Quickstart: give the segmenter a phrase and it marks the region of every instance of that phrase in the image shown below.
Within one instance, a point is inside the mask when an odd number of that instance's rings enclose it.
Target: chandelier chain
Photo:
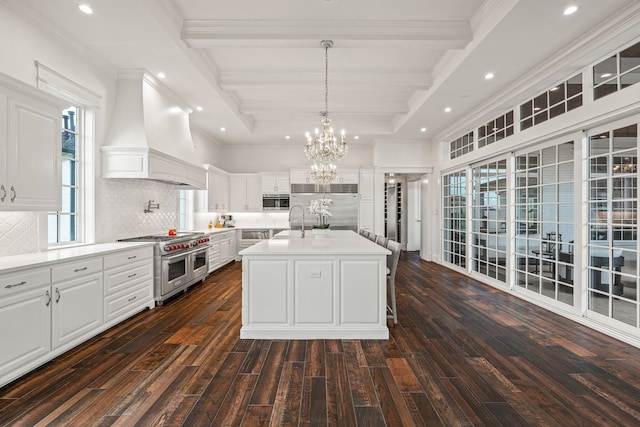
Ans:
[[[325,107],[324,116],[328,116],[328,51],[329,45],[325,43]]]

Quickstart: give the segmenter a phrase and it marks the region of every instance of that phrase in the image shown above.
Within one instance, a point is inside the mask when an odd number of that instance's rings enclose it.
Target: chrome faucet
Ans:
[[[289,228],[292,229],[291,224],[291,219],[292,213],[295,208],[300,208],[300,209],[302,213],[301,234],[301,238],[305,238],[304,219],[305,219],[304,208],[300,205],[295,205],[290,208],[289,215]]]

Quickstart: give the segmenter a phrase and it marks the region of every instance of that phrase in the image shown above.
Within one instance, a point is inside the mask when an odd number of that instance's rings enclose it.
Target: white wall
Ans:
[[[377,167],[393,168],[395,167],[402,168],[407,167],[412,168],[433,166],[432,148],[432,144],[422,141],[376,141],[373,151],[373,164]]]

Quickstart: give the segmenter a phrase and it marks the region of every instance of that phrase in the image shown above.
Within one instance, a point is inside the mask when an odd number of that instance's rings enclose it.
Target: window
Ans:
[[[588,207],[589,215],[588,270],[587,277],[589,285],[588,307],[590,311],[635,327],[640,327],[638,316],[638,302],[639,276],[637,260],[639,251],[637,238],[638,232],[637,211],[638,195],[637,186],[638,126],[634,124],[629,126],[597,133],[589,137],[589,165],[588,186],[589,194]]]
[[[456,158],[473,151],[473,140],[474,142],[473,132],[469,132],[469,133],[463,136],[458,138],[450,143],[450,158],[452,159]]]
[[[48,218],[48,243],[51,245],[76,242],[79,238],[78,227],[79,186],[80,166],[79,156],[81,151],[81,145],[82,137],[79,132],[80,126],[78,120],[81,109],[75,106],[71,106],[62,111],[62,206],[60,211],[49,213]]]
[[[513,111],[510,111],[505,114],[493,120],[478,128],[478,147],[480,148],[491,144],[495,142],[510,136],[514,134],[514,122]]]
[[[443,260],[462,267],[466,267],[466,194],[467,188],[465,171],[462,171],[443,176]]]
[[[515,186],[515,214],[516,230],[515,243],[516,265],[516,286],[568,305],[574,305],[573,263],[574,243],[574,142],[567,142],[561,144],[516,155]]]
[[[640,82],[640,43],[637,43],[629,47],[596,64],[593,68],[594,100],[598,99]]]
[[[506,282],[506,264],[507,254],[506,250],[507,236],[506,222],[507,202],[507,163],[505,159],[474,167],[472,171],[472,223],[473,239],[471,243],[472,247],[473,270],[502,282]]]
[[[520,129],[524,130],[582,106],[582,73],[575,76],[559,84],[552,87],[543,93],[520,105]]]

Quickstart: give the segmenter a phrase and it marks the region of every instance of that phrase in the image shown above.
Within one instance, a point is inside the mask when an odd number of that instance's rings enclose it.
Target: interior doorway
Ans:
[[[396,240],[402,244],[404,250],[413,251],[420,250],[421,225],[420,216],[421,203],[420,198],[420,183],[421,175],[394,173],[385,173],[384,180],[384,224],[383,228],[385,236],[392,240]]]

